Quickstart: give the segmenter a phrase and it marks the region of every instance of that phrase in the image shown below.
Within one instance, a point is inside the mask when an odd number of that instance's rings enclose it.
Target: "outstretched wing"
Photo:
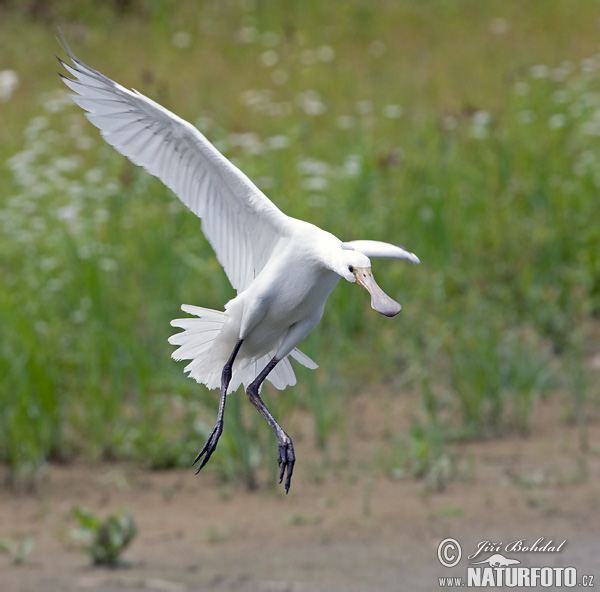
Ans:
[[[345,249],[359,251],[368,257],[408,259],[413,263],[420,263],[419,258],[414,254],[405,250],[401,247],[380,241],[368,240],[356,240],[342,243],[342,248]]]
[[[105,140],[133,162],[157,177],[178,196],[185,205],[202,219],[202,229],[213,248],[233,287],[239,292],[244,290],[265,265],[281,237],[285,235],[289,219],[251,182],[249,178],[223,156],[195,127],[137,91],[127,89],[86,65],[75,57],[65,44],[65,49],[73,65],[60,61],[73,78],[61,77],[66,85],[76,93],[71,98],[86,111],[86,116],[100,131]]]

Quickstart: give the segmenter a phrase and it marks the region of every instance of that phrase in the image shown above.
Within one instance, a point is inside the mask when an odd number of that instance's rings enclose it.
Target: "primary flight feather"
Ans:
[[[400,247],[379,241],[361,240],[345,242],[309,223],[286,216],[256,187],[248,177],[230,162],[193,126],[137,91],[127,89],[77,59],[64,44],[72,65],[59,60],[72,78],[60,76],[73,93],[73,100],[86,111],[86,116],[100,131],[105,140],[133,162],[157,177],[179,197],[202,221],[202,228],[237,294],[221,312],[184,304],[182,310],[193,316],[172,321],[172,325],[184,330],[170,337],[170,343],[179,347],[172,355],[177,360],[191,360],[185,369],[191,377],[210,388],[221,388],[217,422],[205,445],[193,462],[201,460],[198,471],[205,465],[216,448],[223,426],[226,395],[243,384],[250,400],[276,433],[279,444],[280,483],[286,474],[285,490],[289,491],[295,458],[292,440],[277,423],[260,397],[260,388],[266,378],[279,390],[297,382],[288,356],[313,370],[317,365],[296,347],[320,321],[327,298],[341,277],[370,291],[372,308],[387,316],[395,316],[402,308],[381,290],[373,278],[369,257],[399,258],[418,263],[418,257]]]

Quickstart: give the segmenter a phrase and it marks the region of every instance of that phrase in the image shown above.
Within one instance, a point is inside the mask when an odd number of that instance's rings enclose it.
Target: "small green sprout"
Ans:
[[[79,528],[72,530],[73,537],[84,541],[86,550],[95,565],[117,566],[120,562],[119,558],[121,554],[137,534],[137,528],[133,516],[130,511],[123,509],[114,514],[109,516],[103,521],[91,511],[78,507],[72,509],[72,514],[79,524]]]
[[[33,536],[29,535],[22,540],[20,542],[8,537],[4,538],[0,538],[0,551],[9,555],[15,565],[20,565],[24,563],[26,558],[34,548],[34,540]]]

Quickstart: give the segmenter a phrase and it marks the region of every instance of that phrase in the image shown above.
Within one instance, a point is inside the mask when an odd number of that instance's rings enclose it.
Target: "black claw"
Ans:
[[[295,455],[292,441],[290,440],[287,442],[280,442],[279,447],[278,460],[278,464],[280,468],[279,482],[281,485],[287,469],[287,475],[284,487],[287,495],[289,493],[295,460]]]
[[[194,466],[201,458],[202,460],[195,473],[198,474],[202,468],[206,465],[211,456],[216,449],[220,436],[223,430],[223,426],[222,422],[217,422],[207,440],[203,448],[193,461],[192,466]]]

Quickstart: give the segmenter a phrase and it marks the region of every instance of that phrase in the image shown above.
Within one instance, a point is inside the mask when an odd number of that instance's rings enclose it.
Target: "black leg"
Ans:
[[[221,383],[220,398],[217,421],[207,441],[202,449],[195,459],[191,466],[195,465],[201,458],[203,459],[197,469],[196,474],[204,467],[215,450],[219,439],[223,429],[225,404],[226,400],[227,392],[232,375],[232,366],[242,344],[241,338],[236,344],[230,357],[223,369],[221,379]]]
[[[286,495],[289,491],[295,462],[295,456],[292,439],[288,436],[276,421],[262,400],[259,395],[259,388],[267,376],[280,360],[273,358],[253,382],[249,386],[246,392],[251,402],[265,419],[277,435],[279,444],[278,461],[280,469],[280,483],[282,482],[287,468],[287,474],[285,485]]]

